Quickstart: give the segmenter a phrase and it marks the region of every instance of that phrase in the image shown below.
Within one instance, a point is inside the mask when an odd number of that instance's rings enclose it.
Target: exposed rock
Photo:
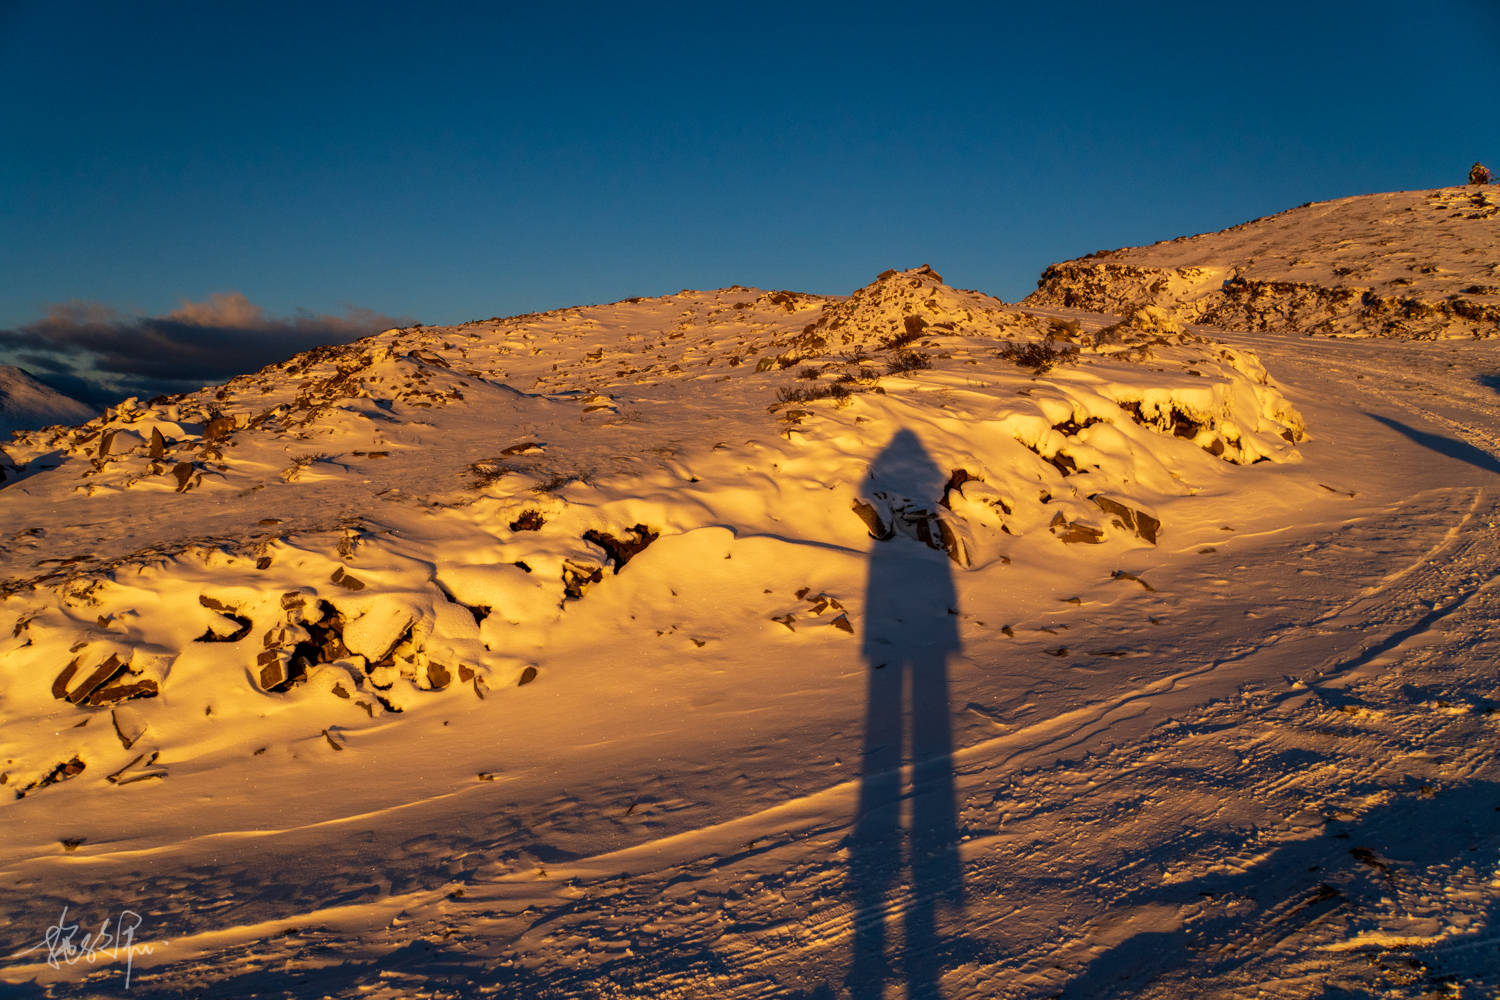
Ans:
[[[970,565],[968,553],[961,537],[946,517],[923,503],[878,492],[873,497],[888,510],[885,514],[875,505],[859,499],[852,501],[851,507],[864,524],[872,537],[880,541],[887,541],[899,535],[914,539],[931,548],[945,551],[954,562],[962,567]],[[947,489],[938,504],[947,508]]]
[[[889,525],[882,520],[877,510],[873,505],[856,498],[852,503],[852,509],[865,525],[871,537],[880,540],[887,540],[894,536],[893,526]]]
[[[224,414],[213,414],[206,424],[203,433],[203,437],[206,442],[217,442],[226,439],[235,429],[235,420],[232,416]]]
[[[602,581],[603,576],[602,567],[590,564],[580,563],[565,559],[562,570],[562,579],[564,586],[565,599],[577,600],[582,598],[589,586]]]
[[[127,706],[118,706],[112,709],[111,716],[114,729],[124,749],[131,749],[144,735],[149,728],[138,712]]]
[[[338,567],[330,577],[333,583],[352,591],[360,591],[365,589],[365,583],[347,572],[343,567]]]
[[[1025,304],[1128,316],[1145,304],[1177,323],[1202,323],[1224,328],[1351,336],[1385,336],[1421,339],[1500,336],[1500,305],[1474,297],[1469,280],[1493,257],[1488,223],[1500,209],[1482,186],[1370,195],[1308,205],[1213,233],[1090,255],[1048,267]],[[1417,254],[1432,252],[1433,236],[1442,232],[1443,266],[1422,262]],[[1323,265],[1323,273],[1308,273],[1308,265]]]
[[[293,650],[279,649],[266,649],[257,655],[258,681],[260,688],[268,693],[284,693],[299,681],[305,678],[308,664],[305,657],[298,657]]]
[[[1062,512],[1058,512],[1050,523],[1049,528],[1055,536],[1065,543],[1074,543],[1097,544],[1104,540],[1104,531],[1081,522],[1069,522]]]
[[[528,684],[535,680],[538,675],[537,667],[529,665],[523,669],[518,681],[518,686],[523,686]]]
[[[946,518],[940,516],[935,518],[939,531],[939,541],[942,549],[955,564],[961,567],[968,567],[971,563],[965,544],[953,526]]]
[[[153,460],[159,460],[164,459],[167,445],[166,439],[159,428],[153,428],[150,438],[148,456]]]
[[[283,596],[283,606],[301,621],[291,621],[271,629],[263,637],[263,650],[256,656],[257,675],[260,688],[269,693],[282,693],[306,679],[308,670],[316,664],[333,662],[349,654],[342,638],[345,625],[342,615],[326,601],[319,602],[312,614],[304,617],[302,604],[290,599],[301,599],[293,592]]]
[[[97,707],[140,698],[155,697],[159,692],[156,681],[150,678],[143,678],[129,667],[129,660],[121,660],[117,653],[112,653],[91,670],[82,667],[84,656],[75,657],[54,680],[52,690],[54,697],[78,705]]]
[[[197,472],[196,466],[190,462],[179,462],[172,470],[172,474],[178,483],[175,492],[182,493],[187,491],[201,481],[201,476]]]
[[[955,469],[951,473],[943,488],[939,504],[952,511],[951,494],[955,491],[960,491],[964,484],[971,481],[982,481],[976,476],[963,469]]]
[[[1116,570],[1112,574],[1112,579],[1119,580],[1126,580],[1138,583],[1141,586],[1148,592],[1154,592],[1157,590],[1143,578],[1127,571]]]
[[[1132,532],[1144,540],[1155,545],[1161,524],[1158,519],[1140,510],[1133,508],[1102,494],[1095,494],[1087,498],[1104,512],[1110,515],[1116,525]]]
[[[240,641],[248,635],[253,628],[253,624],[250,618],[242,614],[233,606],[204,595],[200,595],[199,602],[202,606],[217,613],[222,616],[221,621],[211,622],[204,634],[194,641],[206,643],[216,642],[231,643]],[[230,628],[231,623],[235,628]]]
[[[628,561],[659,538],[659,532],[642,524],[637,524],[623,532],[625,537],[618,537],[595,530],[586,531],[582,537],[587,541],[603,549],[613,566],[613,573],[618,574]]]
[[[157,763],[159,751],[154,750],[147,754],[139,755],[117,771],[105,777],[111,784],[124,785],[145,780],[165,778],[168,769]]]
[[[71,779],[84,771],[86,766],[79,756],[75,755],[68,760],[58,763],[47,774],[16,791],[16,799],[22,799],[34,791]]]

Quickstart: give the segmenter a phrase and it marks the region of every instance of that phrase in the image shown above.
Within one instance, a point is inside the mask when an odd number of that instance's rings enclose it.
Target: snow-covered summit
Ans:
[[[13,431],[38,428],[50,425],[81,422],[95,415],[95,409],[44,384],[22,368],[0,364],[0,437],[9,436]]]
[[[1229,328],[1358,336],[1392,336],[1428,339],[1500,336],[1500,187],[1470,186],[1358,196],[1306,205],[1217,232],[1095,254],[1049,266],[1027,303],[1117,314],[1143,304],[1156,304],[1178,319]]]

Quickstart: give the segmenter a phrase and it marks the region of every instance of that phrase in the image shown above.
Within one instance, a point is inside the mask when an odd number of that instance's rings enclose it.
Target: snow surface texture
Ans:
[[[65,423],[77,423],[93,417],[97,410],[41,383],[23,369],[0,364],[0,437],[5,437],[18,430],[30,429]]]
[[[845,300],[734,288],[434,330],[393,331],[154,408],[125,405],[86,427],[25,434],[7,450],[0,753],[7,788],[0,853],[0,981],[53,996],[624,997],[1277,997],[1494,995],[1500,891],[1495,655],[1500,571],[1500,357],[1481,343],[1314,342],[1227,331],[1183,331],[1159,308],[1106,318],[1060,309],[1020,312],[919,270],[889,273]],[[63,908],[88,929],[133,911],[141,952],[51,968],[36,946]]]
[[[1311,204],[1215,233],[1176,239],[1144,247],[1102,252],[1049,267],[1025,303],[1119,314],[1146,303],[1162,307],[1175,319],[1227,328],[1349,336],[1383,336],[1426,339],[1500,336],[1500,187],[1472,186],[1360,196]]]

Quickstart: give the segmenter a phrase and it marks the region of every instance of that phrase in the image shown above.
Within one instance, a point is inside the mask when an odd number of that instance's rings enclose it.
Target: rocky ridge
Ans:
[[[1500,334],[1500,193],[1478,186],[1362,196],[1304,206],[1218,232],[1092,255],[1048,267],[1024,304],[1122,315],[1143,304],[1156,306],[1178,321],[1219,327],[1337,336],[1376,336],[1420,339],[1485,338]]]

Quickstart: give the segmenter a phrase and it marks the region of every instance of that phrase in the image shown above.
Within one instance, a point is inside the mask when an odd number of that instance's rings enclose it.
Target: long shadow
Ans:
[[[947,658],[959,649],[956,594],[948,558],[930,542],[937,500],[943,493],[945,478],[912,432],[898,431],[873,464],[862,495],[876,511],[885,540],[875,544],[868,568],[863,654],[868,664],[867,713],[857,820],[851,842],[849,882],[855,908],[854,955],[848,985],[855,1000],[885,997],[887,983],[904,978],[908,1000],[938,998],[942,943],[936,923],[940,905],[962,905],[947,674]],[[887,914],[900,912],[903,939],[898,949],[887,937]],[[912,788],[903,798],[901,764],[909,733]],[[903,803],[909,802],[909,825],[902,827]]]
[[[1489,453],[1458,439],[1417,429],[1394,419],[1367,412],[1367,416],[1402,434],[1409,439],[1440,454],[1462,461],[1488,472],[1500,473],[1500,460]]]

